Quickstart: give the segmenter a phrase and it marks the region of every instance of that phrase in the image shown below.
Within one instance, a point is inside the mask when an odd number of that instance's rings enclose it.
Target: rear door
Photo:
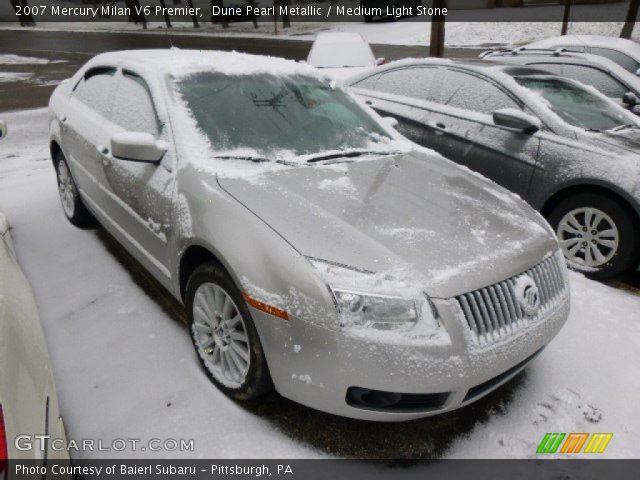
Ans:
[[[174,151],[171,146],[165,157],[157,164],[120,159],[113,157],[109,151],[103,152],[101,164],[109,199],[105,209],[116,229],[115,235],[128,245],[144,264],[161,280],[169,280],[168,242],[172,231],[171,218],[171,205],[174,181],[173,168]],[[156,102],[161,101],[159,92],[153,94],[146,80],[135,72],[124,68],[117,74],[117,86],[114,93],[111,117],[114,127],[114,134],[120,131],[149,133],[159,140],[164,140],[171,145],[170,136],[165,121],[159,117]]]
[[[493,124],[493,111],[505,108],[524,110],[522,103],[499,85],[483,75],[453,67],[445,67],[437,81],[440,86],[437,100],[439,105],[437,111],[431,112],[429,120],[433,129],[440,133],[435,149],[448,158],[486,176],[507,188],[525,197],[528,193],[530,181],[535,167],[540,142],[538,136],[523,133]]]

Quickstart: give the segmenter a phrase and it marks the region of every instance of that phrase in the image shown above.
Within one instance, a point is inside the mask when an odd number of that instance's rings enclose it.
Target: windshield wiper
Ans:
[[[221,159],[229,159],[242,160],[246,160],[257,163],[263,162],[267,162],[271,161],[271,159],[264,157],[251,156],[233,155],[229,155],[225,156],[221,155],[219,156],[215,156],[212,158]]]
[[[358,150],[356,151],[352,151],[338,152],[318,155],[307,159],[307,163],[313,163],[321,161],[334,159],[339,158],[351,158],[360,156],[365,155],[394,155],[400,152],[394,151],[384,151],[362,150]]]
[[[633,124],[624,124],[617,127],[615,127],[609,130],[611,132],[619,132],[628,129],[633,128],[637,129],[640,128],[640,126]]]

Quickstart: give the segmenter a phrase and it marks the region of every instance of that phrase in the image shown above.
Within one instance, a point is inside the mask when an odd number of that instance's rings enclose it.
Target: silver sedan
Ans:
[[[381,117],[318,74],[312,67],[278,59],[228,53],[173,50],[111,52],[95,57],[53,93],[51,100],[51,150],[65,216],[77,226],[96,219],[186,307],[197,357],[214,385],[237,400],[254,400],[275,388],[281,395],[314,408],[344,416],[373,420],[404,420],[436,414],[471,403],[513,377],[553,339],[569,315],[569,291],[565,266],[553,233],[543,218],[517,197],[484,178],[404,139]]]

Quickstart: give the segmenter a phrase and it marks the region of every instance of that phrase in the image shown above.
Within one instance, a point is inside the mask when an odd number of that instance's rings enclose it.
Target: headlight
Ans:
[[[340,315],[341,327],[356,327],[373,328],[381,330],[405,330],[432,331],[439,328],[437,311],[426,295],[420,289],[390,276],[361,271],[315,259],[309,259],[331,291]]]

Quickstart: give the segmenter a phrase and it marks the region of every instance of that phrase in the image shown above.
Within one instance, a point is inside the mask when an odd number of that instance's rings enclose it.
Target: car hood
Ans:
[[[639,158],[638,152],[640,151],[640,129],[627,129],[618,132],[608,131],[600,133],[586,133],[585,136],[588,141],[594,145],[614,154],[623,154],[627,155],[630,153],[634,154]]]
[[[526,270],[557,248],[556,241],[545,221],[531,208],[517,197],[491,182],[439,156],[414,151],[409,153],[353,162],[286,169],[267,173],[255,179],[218,177],[219,185],[268,224],[303,255],[378,273],[387,273],[416,283],[433,297],[447,298],[491,284]]]

